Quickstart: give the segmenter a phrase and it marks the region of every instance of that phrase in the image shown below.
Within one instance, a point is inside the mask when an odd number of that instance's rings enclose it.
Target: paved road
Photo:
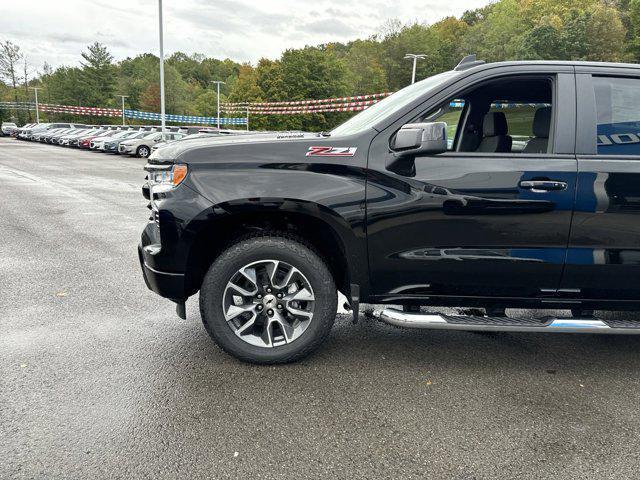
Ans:
[[[283,479],[328,478],[430,478],[434,479],[577,478],[638,478],[640,443],[640,337],[501,334],[483,335],[461,332],[415,332],[397,329],[364,318],[357,327],[340,317],[325,349],[300,364],[266,368],[242,364],[227,356],[210,341],[200,323],[196,298],[189,300],[187,321],[178,320],[170,303],[146,290],[137,266],[136,245],[148,212],[140,192],[143,161],[0,139],[0,470],[0,479],[202,478]]]

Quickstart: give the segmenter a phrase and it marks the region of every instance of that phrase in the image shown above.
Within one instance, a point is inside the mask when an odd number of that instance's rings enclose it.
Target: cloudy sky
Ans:
[[[490,0],[364,0],[164,0],[165,32],[165,53],[183,51],[189,53],[200,52],[213,57],[255,62],[261,57],[276,58],[287,48],[367,37],[375,33],[386,20],[396,18],[406,22],[415,21],[432,23],[448,15],[459,15],[466,10],[487,4]],[[0,41],[11,40],[22,48],[31,64],[39,71],[46,60],[53,66],[78,64],[81,50],[96,40],[106,44],[117,60],[145,52],[158,53],[158,21],[157,0],[42,0],[14,1],[2,0],[0,20]]]

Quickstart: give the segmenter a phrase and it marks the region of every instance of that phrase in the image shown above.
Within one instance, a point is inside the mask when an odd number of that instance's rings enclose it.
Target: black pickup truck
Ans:
[[[244,360],[261,363],[295,361],[312,351],[327,337],[335,318],[338,290],[346,296],[357,317],[359,302],[396,305],[380,312],[381,321],[406,327],[492,331],[613,333],[640,334],[640,322],[598,320],[592,310],[640,310],[640,69],[638,65],[571,62],[514,62],[487,64],[469,56],[453,70],[422,80],[392,95],[325,134],[259,134],[239,137],[185,140],[155,151],[147,164],[148,180],[143,189],[152,213],[138,250],[146,284],[155,292],[176,302],[178,315],[185,318],[185,301],[200,290],[200,309],[206,330],[224,350]],[[505,315],[506,308],[571,310],[565,317],[513,318]],[[425,311],[427,306],[472,308],[474,315],[453,315]]]

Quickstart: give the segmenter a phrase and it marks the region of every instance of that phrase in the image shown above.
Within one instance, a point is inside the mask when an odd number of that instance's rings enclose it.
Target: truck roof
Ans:
[[[466,69],[464,64],[459,65],[455,70],[462,71],[480,71],[484,69],[499,67],[513,67],[515,68],[523,66],[566,66],[596,68],[617,68],[640,69],[640,64],[607,62],[581,61],[549,60],[528,60],[526,61],[508,61],[487,63],[473,62],[469,62],[469,65]]]

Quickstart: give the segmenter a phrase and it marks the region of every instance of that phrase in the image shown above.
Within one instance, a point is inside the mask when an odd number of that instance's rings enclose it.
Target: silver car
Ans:
[[[155,132],[140,138],[130,139],[120,142],[118,149],[119,154],[133,155],[145,158],[149,156],[152,150],[152,146],[163,141],[163,134],[160,132]],[[164,137],[164,141],[171,141],[178,140],[185,137],[187,134],[174,132],[165,132]]]

